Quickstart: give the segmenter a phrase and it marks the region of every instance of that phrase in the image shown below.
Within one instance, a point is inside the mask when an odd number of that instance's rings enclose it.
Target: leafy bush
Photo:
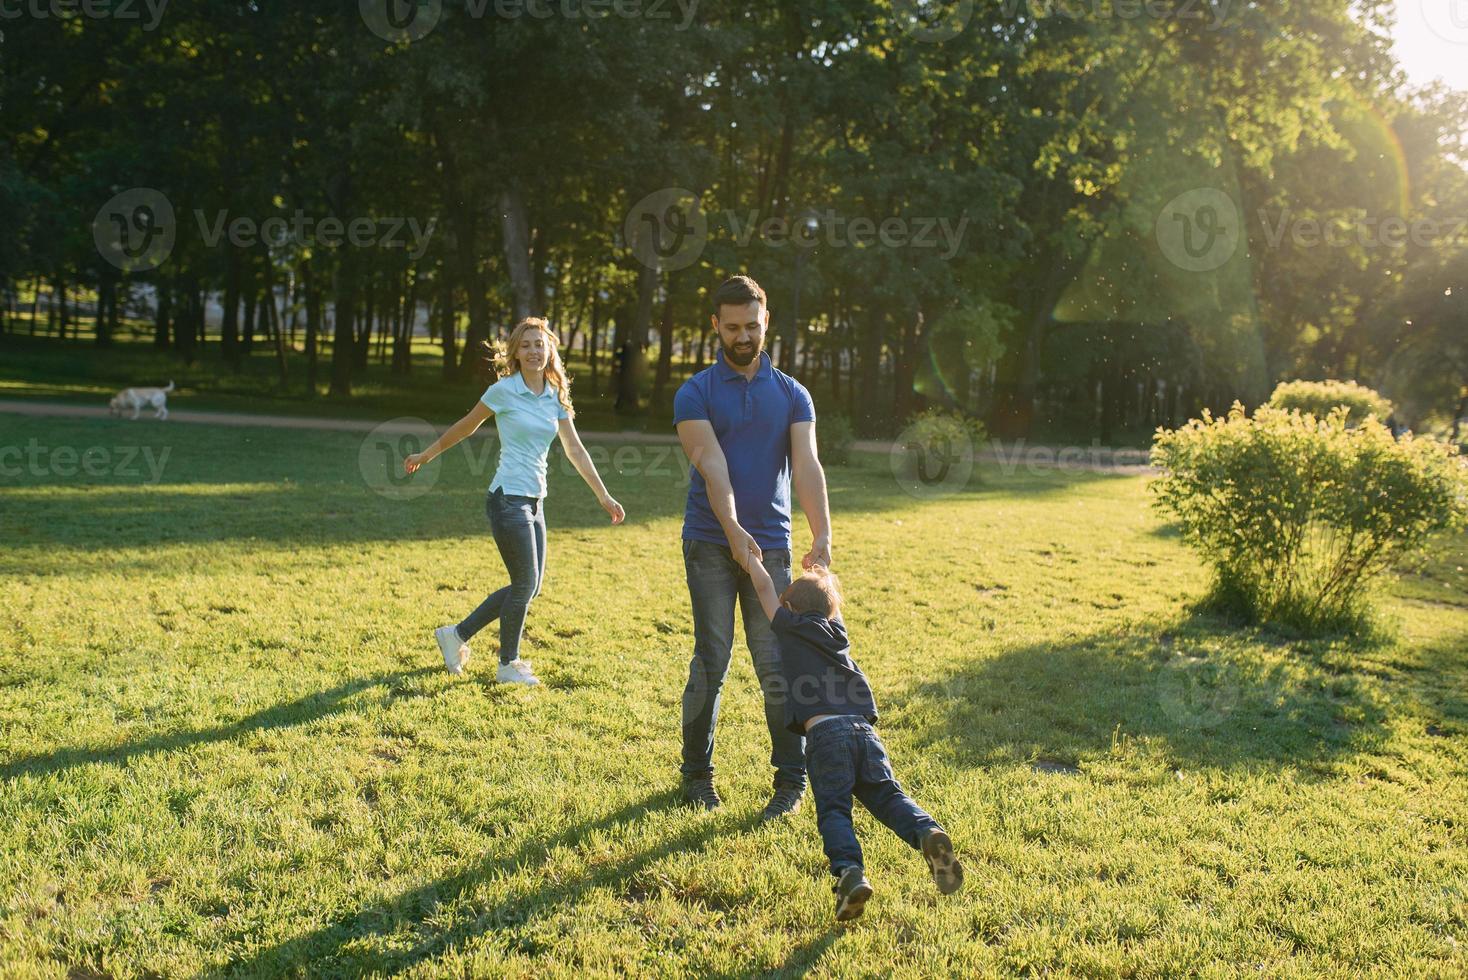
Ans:
[[[1324,419],[1338,406],[1348,409],[1348,422],[1354,424],[1372,416],[1384,422],[1393,412],[1392,403],[1376,391],[1352,381],[1331,380],[1322,382],[1302,381],[1283,382],[1276,387],[1268,403],[1271,407],[1286,410],[1295,410],[1313,415],[1318,419]]]
[[[820,416],[818,423],[819,454],[822,462],[845,466],[850,463],[852,447],[855,440],[854,430],[849,418],[840,414],[829,414]]]
[[[1185,540],[1199,549],[1215,571],[1215,600],[1256,620],[1280,622],[1310,630],[1359,624],[1368,612],[1368,585],[1380,572],[1417,551],[1431,533],[1468,522],[1468,463],[1448,444],[1426,438],[1393,439],[1388,429],[1373,418],[1349,427],[1347,409],[1338,407],[1324,418],[1262,406],[1250,419],[1237,403],[1225,419],[1205,415],[1172,432],[1158,430],[1151,459],[1164,473],[1151,484],[1159,507],[1179,518]]]

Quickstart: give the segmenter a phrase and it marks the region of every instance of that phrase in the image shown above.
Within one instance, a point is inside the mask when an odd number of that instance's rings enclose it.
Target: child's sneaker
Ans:
[[[957,891],[963,884],[963,868],[954,855],[951,840],[947,834],[940,829],[933,829],[921,841],[921,851],[930,869],[934,882],[940,893],[949,894]]]
[[[501,683],[518,684],[529,686],[535,686],[541,683],[538,677],[534,674],[529,662],[518,658],[508,663],[500,663],[497,673],[497,681]]]
[[[868,899],[873,895],[873,889],[860,866],[852,865],[845,868],[834,888],[836,893],[836,908],[835,917],[837,921],[850,921],[860,916]]]
[[[470,650],[467,644],[462,641],[457,631],[456,625],[448,625],[435,629],[434,634],[443,656],[446,667],[451,674],[460,675],[470,656]]]

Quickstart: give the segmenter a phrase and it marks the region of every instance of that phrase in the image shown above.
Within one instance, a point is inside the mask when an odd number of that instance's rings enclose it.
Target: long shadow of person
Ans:
[[[680,805],[677,790],[654,792],[591,821],[572,826],[550,836],[530,838],[510,852],[475,862],[461,871],[339,919],[313,931],[234,962],[214,975],[222,977],[290,974],[301,969],[312,975],[354,976],[403,970],[488,931],[514,931],[559,907],[573,905],[591,889],[604,886],[624,887],[652,864],[674,853],[695,854],[714,844],[726,832],[746,832],[758,825],[757,813],[713,825],[697,820],[651,847],[617,863],[599,865],[596,870],[572,881],[556,880],[515,887],[491,908],[475,907],[474,891],[544,859],[556,848],[576,848],[598,832],[614,835],[652,812]],[[415,941],[403,951],[385,952],[363,941],[392,933],[396,944],[405,929]],[[451,925],[441,929],[431,923],[449,909]]]
[[[159,734],[117,746],[93,747],[69,747],[12,758],[0,767],[0,779],[12,779],[22,774],[45,775],[92,763],[125,764],[136,758],[150,754],[180,750],[231,740],[251,732],[302,725],[350,710],[352,696],[374,687],[383,687],[391,691],[403,681],[438,672],[433,668],[419,668],[414,670],[379,673],[352,679],[330,688],[263,709],[232,723],[197,729]]]

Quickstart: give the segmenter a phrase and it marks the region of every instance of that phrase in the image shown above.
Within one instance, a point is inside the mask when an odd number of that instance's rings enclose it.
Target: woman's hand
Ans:
[[[600,503],[604,510],[610,515],[612,524],[617,525],[621,524],[625,519],[625,511],[621,504],[608,494],[600,498]]]
[[[406,473],[410,475],[414,473],[425,463],[429,461],[426,451],[412,454],[406,457],[404,461],[404,469]]]

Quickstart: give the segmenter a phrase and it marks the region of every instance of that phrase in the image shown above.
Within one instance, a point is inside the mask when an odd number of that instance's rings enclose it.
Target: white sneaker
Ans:
[[[497,674],[497,681],[501,683],[520,684],[531,686],[535,686],[541,683],[534,673],[529,662],[521,659],[517,659],[508,663],[500,663]]]
[[[460,638],[455,625],[448,625],[435,629],[434,634],[443,656],[446,667],[451,674],[457,675],[462,674],[464,665],[469,661],[470,649]]]

